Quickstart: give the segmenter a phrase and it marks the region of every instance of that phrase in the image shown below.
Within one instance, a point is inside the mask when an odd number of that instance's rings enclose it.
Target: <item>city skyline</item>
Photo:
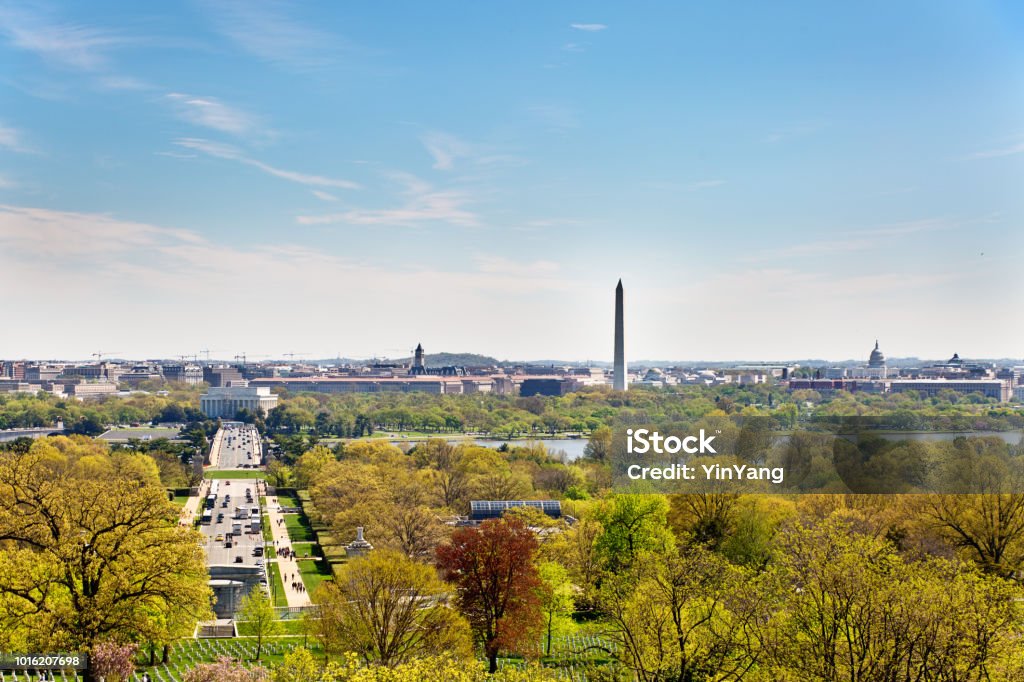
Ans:
[[[860,358],[877,335],[890,357],[1021,357],[1023,290],[1015,275],[1024,247],[1024,129],[1024,8],[1014,2],[880,5],[872,12],[797,1],[735,13],[716,6],[528,5],[510,13],[458,5],[405,3],[394,7],[229,2],[144,5],[0,2],[0,58],[11,66],[0,82],[0,290],[5,291],[0,358],[79,357],[107,348],[131,358],[174,357],[202,349],[370,358],[419,337],[433,349],[469,349],[501,359],[611,360],[609,284],[620,276],[630,284],[629,359]]]

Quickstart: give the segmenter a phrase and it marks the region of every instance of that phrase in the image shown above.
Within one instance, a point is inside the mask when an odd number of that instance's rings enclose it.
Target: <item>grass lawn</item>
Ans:
[[[189,497],[188,495],[175,495],[172,500],[172,503],[179,508],[183,508]]]
[[[312,596],[321,582],[332,577],[330,564],[324,560],[317,561],[308,559],[297,561],[301,577],[308,593]]]
[[[323,554],[319,550],[319,546],[314,543],[307,542],[293,543],[292,544],[292,549],[295,557],[300,559],[320,556]]]
[[[265,514],[261,514],[261,530],[264,541],[268,543],[273,543],[273,536],[270,524],[269,516]]]
[[[345,547],[340,545],[328,545],[330,546],[321,545],[321,552],[327,559],[336,560],[344,559],[348,556]]]
[[[256,637],[241,637],[217,640],[217,654],[210,653],[211,641],[201,642],[188,638],[175,643],[172,648],[170,658],[170,666],[177,669],[180,676],[183,669],[193,667],[192,661],[213,662],[220,653],[219,648],[226,649],[232,656],[241,646],[252,652],[256,644]],[[285,652],[301,647],[305,644],[313,651],[314,655],[322,657],[323,653],[318,643],[312,638],[307,638],[296,632],[294,636],[283,636],[264,639],[265,650],[261,656],[261,663],[272,667],[282,662]],[[140,677],[143,671],[149,671],[153,679],[167,679],[155,677],[154,670],[164,667],[150,668],[144,664],[148,662],[148,649],[143,648],[136,657],[138,665],[136,675]],[[158,647],[156,654],[159,661],[160,651]]]
[[[177,438],[180,433],[180,429],[175,428],[153,427],[131,427],[133,428],[115,429],[108,430],[99,436],[98,439],[115,442],[126,442],[132,439],[137,439],[141,441],[149,441],[163,438],[170,439]]]
[[[348,438],[322,438],[318,440],[318,444],[328,447],[333,447],[340,443],[350,443],[362,441],[374,441],[385,440],[394,441],[401,445],[405,441],[414,446],[417,441],[425,441],[431,439],[458,440],[469,439],[479,437],[463,433],[444,433],[409,431],[382,432],[378,431],[369,436],[356,439]]]
[[[283,516],[290,540],[294,542],[316,541],[315,535],[307,519],[304,514],[289,514]]]
[[[259,479],[264,480],[268,477],[265,471],[249,469],[239,470],[231,470],[209,469],[204,472],[204,478],[209,479]]]
[[[298,508],[302,506],[298,497],[290,494],[285,495],[278,495],[278,502],[281,507],[286,507]]]
[[[284,607],[288,606],[285,590],[279,567],[276,561],[272,561],[268,563],[269,569],[269,577],[275,606]]]

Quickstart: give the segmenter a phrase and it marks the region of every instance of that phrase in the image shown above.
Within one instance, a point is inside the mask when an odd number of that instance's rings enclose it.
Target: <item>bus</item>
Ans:
[[[212,511],[207,510],[203,512],[201,519],[201,525],[210,525],[212,520]]]

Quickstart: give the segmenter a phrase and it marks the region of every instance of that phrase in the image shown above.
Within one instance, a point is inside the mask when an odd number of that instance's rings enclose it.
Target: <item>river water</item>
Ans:
[[[526,446],[532,443],[542,443],[553,456],[564,452],[565,462],[573,461],[583,456],[588,440],[584,438],[550,438],[529,440],[523,439],[511,441],[500,439],[450,440],[451,445],[468,442],[486,447],[497,448],[506,443],[513,445]],[[878,436],[890,440],[948,441],[960,436],[978,437],[993,436],[1001,438],[1009,444],[1017,445],[1024,439],[1024,431],[979,431],[970,433],[956,432],[878,432]],[[391,442],[399,446],[410,446],[412,441],[396,441]]]

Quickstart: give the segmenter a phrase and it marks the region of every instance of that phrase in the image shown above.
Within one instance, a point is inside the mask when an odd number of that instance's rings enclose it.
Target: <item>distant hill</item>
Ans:
[[[479,366],[500,365],[499,361],[493,357],[471,353],[454,353],[442,352],[434,354],[425,354],[425,363],[427,367],[456,366]],[[349,364],[355,366],[364,366],[378,363],[411,364],[414,359],[410,356],[399,358],[386,358],[382,357],[373,359],[333,358],[313,361],[318,364]]]
[[[471,353],[454,353],[443,352],[434,354],[425,354],[425,364],[429,367],[452,366],[483,366],[498,365],[499,361],[493,357]],[[402,359],[402,362],[412,363],[412,357]]]

